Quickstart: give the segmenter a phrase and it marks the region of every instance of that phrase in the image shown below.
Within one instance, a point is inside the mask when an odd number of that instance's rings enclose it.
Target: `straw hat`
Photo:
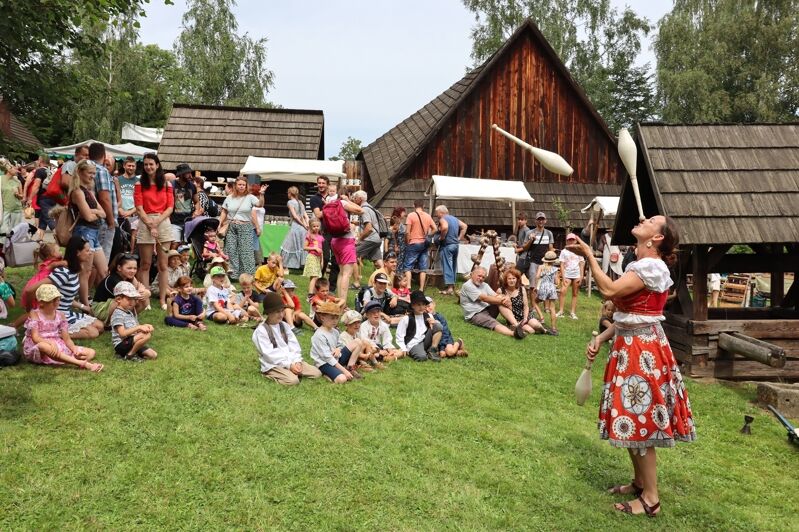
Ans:
[[[41,284],[37,289],[35,293],[35,297],[37,301],[42,302],[49,302],[62,297],[59,291],[54,285],[50,284]]]
[[[546,252],[543,259],[544,262],[555,262],[557,259],[557,255],[553,250],[552,252],[551,250]]]
[[[331,301],[324,301],[317,306],[316,310],[316,314],[326,314],[330,315],[339,316],[342,314],[342,311],[338,305]]]
[[[118,296],[123,296],[132,298],[137,299],[142,297],[139,292],[132,283],[125,281],[120,281],[114,288],[113,292],[115,297]]]

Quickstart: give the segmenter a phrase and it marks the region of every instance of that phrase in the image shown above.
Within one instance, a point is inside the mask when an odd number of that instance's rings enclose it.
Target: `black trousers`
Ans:
[[[329,234],[325,234],[324,236],[322,268],[322,275],[328,278],[330,285],[330,290],[334,292],[337,286],[337,280],[339,273],[339,266],[336,261],[335,256],[332,252],[331,243],[333,236]],[[329,265],[329,273],[327,270]]]

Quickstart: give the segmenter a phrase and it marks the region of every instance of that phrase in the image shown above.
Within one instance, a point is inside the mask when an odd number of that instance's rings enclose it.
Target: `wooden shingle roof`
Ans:
[[[5,137],[31,151],[36,151],[44,147],[43,145],[35,135],[18,119],[11,112],[7,104],[0,95],[0,134]]]
[[[322,159],[324,154],[324,119],[322,111],[312,110],[270,109],[175,104],[165,127],[158,153],[165,169],[172,169],[181,162],[189,163],[193,168],[209,172],[238,172],[243,166],[248,156],[308,159]]]
[[[643,124],[638,127],[639,149],[639,174],[641,156],[649,176],[646,188],[650,187],[659,212],[673,217],[680,227],[681,244],[748,244],[796,242],[799,238],[799,124],[678,125],[658,124]],[[625,185],[619,212],[627,212],[633,204],[630,187]]]

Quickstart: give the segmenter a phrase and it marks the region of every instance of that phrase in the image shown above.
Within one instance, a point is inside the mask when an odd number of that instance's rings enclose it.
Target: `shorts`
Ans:
[[[117,356],[122,357],[126,357],[135,343],[134,338],[135,335],[131,335],[122,339],[120,343],[116,344],[114,347],[114,351]],[[145,344],[134,355],[141,355],[142,353],[151,348]]]
[[[55,229],[55,221],[49,215],[50,210],[56,205],[54,200],[40,195],[37,202],[39,208],[36,212],[36,216],[39,221],[38,228],[42,230],[48,229],[53,230]]]
[[[537,270],[540,265],[532,261],[529,266],[527,274],[528,280],[530,282],[530,286],[535,290],[535,282]]]
[[[96,251],[102,248],[99,238],[99,227],[92,227],[84,225],[76,224],[73,229],[73,236],[78,236],[84,239],[89,245],[92,251]]]
[[[137,231],[139,226],[139,217],[136,215],[132,215],[127,218],[130,228],[131,231]]]
[[[375,241],[364,240],[357,243],[356,248],[356,254],[358,258],[373,261],[381,261],[383,257],[382,252],[382,241],[375,242]]]
[[[226,309],[229,313],[233,315],[237,319],[241,317],[243,313],[243,309]],[[220,312],[210,307],[206,312],[206,318],[212,319],[215,313]]]
[[[183,233],[184,231],[184,227],[179,225],[173,224],[171,224],[171,228],[174,236],[174,240],[172,241],[178,242],[182,242]]]
[[[472,324],[481,327],[491,330],[493,330],[500,324],[496,319],[499,313],[499,307],[495,305],[489,305],[488,307],[479,312],[474,315],[467,321]]]
[[[110,299],[100,302],[93,302],[91,306],[92,308],[92,313],[97,319],[101,321],[105,324],[107,324],[110,317],[109,309],[111,305],[114,301],[114,299]]]
[[[168,243],[174,241],[174,232],[171,224],[168,218],[160,223],[158,227],[158,243]],[[139,232],[137,239],[137,244],[154,244],[156,243],[149,229],[146,225],[143,225]],[[146,216],[150,219],[154,219],[159,217],[160,213],[153,213]]]
[[[339,266],[350,264],[355,264],[357,261],[355,238],[345,237],[333,237],[330,244],[335,257],[336,262]]]
[[[711,292],[714,291],[720,291],[721,289],[721,280],[719,279],[720,280],[716,280],[709,282],[708,287],[708,288]]]
[[[321,373],[334,381],[338,376],[343,374],[343,372],[333,365],[325,363],[318,367]],[[341,354],[338,363],[346,367],[352,355],[351,351],[344,346],[341,350]]]
[[[421,243],[407,244],[405,251],[405,261],[403,271],[415,270],[418,262],[418,270],[427,270],[429,267],[429,252],[428,254],[429,245],[425,242],[419,242]]]

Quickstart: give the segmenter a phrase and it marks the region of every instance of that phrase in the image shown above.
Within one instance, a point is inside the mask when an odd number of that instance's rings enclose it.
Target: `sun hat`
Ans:
[[[420,290],[414,290],[410,295],[410,301],[411,305],[419,303],[427,305],[427,300],[425,294]]]
[[[285,308],[285,305],[280,295],[274,292],[268,292],[265,297],[263,301],[263,310],[265,314],[268,314]]]
[[[178,253],[182,253],[185,252],[190,251],[190,246],[187,244],[183,244],[185,245],[180,245],[177,249]]]
[[[37,289],[35,293],[35,297],[37,301],[42,302],[49,302],[62,297],[60,292],[54,285],[50,284],[41,284]]]
[[[122,296],[139,299],[141,295],[132,283],[125,281],[120,281],[114,288],[113,292],[115,297]]]
[[[167,254],[167,258],[175,257],[179,257],[180,256],[180,252],[176,250],[169,250],[169,252]]]
[[[216,267],[211,268],[210,273],[211,277],[219,276],[223,276],[227,274],[224,268],[218,266],[214,266]]]
[[[374,281],[376,283],[386,283],[386,285],[389,281],[388,277],[383,273],[381,272],[376,275]]]
[[[315,311],[317,315],[322,314],[326,314],[336,316],[342,315],[342,311],[338,305],[331,301],[325,301],[317,305],[316,311]]]
[[[215,257],[211,260],[211,264],[216,264],[225,263],[225,260],[221,257]]]
[[[555,262],[557,259],[557,255],[553,250],[552,252],[551,250],[546,252],[543,259],[544,262]]]
[[[354,323],[363,321],[363,318],[361,314],[354,310],[347,310],[341,318],[341,323],[345,325],[349,325]]]
[[[542,218],[546,219],[546,216],[544,212],[539,211],[536,215],[536,219],[540,219]]]
[[[382,311],[382,306],[380,302],[376,300],[373,299],[366,303],[364,307],[363,308],[363,314],[365,315],[369,313],[371,311],[377,309]]]
[[[296,285],[293,281],[289,279],[285,279],[282,284],[283,288],[286,289],[296,289]]]
[[[175,171],[175,175],[179,176],[186,173],[193,173],[193,171],[189,164],[185,163],[179,163],[176,168]]]
[[[433,303],[433,298],[429,297],[431,296],[426,296],[425,299],[428,304]]]
[[[573,233],[569,233],[566,237],[566,241],[571,240],[576,240],[578,239],[577,235]]]

